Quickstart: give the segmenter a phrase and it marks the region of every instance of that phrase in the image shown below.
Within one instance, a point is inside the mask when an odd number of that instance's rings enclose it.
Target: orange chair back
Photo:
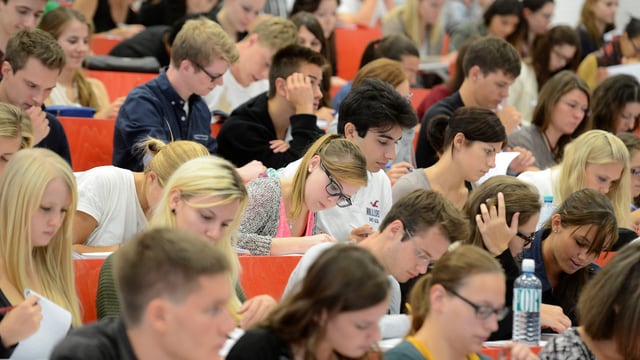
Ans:
[[[115,119],[96,119],[86,118],[58,117],[65,130],[69,144],[73,167],[73,171],[84,171],[97,166],[112,165],[113,143],[113,139],[115,124]]]
[[[335,28],[335,33],[337,69],[337,75],[347,80],[352,80],[355,76],[358,70],[362,55],[366,47],[370,41],[382,38],[382,33],[380,27],[369,28],[367,27],[358,27],[356,28]]]
[[[113,101],[121,97],[126,97],[132,89],[151,80],[159,74],[151,73],[123,72],[116,71],[96,70],[86,70],[85,74],[89,77],[95,78],[101,80],[104,84],[111,100]]]
[[[122,41],[124,38],[111,36],[103,34],[97,34],[93,36],[92,35],[90,47],[94,55],[108,55],[112,48],[114,47]]]
[[[594,262],[602,267],[603,267],[612,259],[615,257],[616,253],[615,251],[611,251],[607,252],[603,251],[600,255]]]
[[[96,300],[97,292],[97,288],[100,270],[104,260],[103,258],[91,258],[89,259],[74,259],[74,268],[76,290],[81,306],[83,325],[97,320]]]
[[[270,295],[278,301],[281,297],[287,283],[289,276],[300,260],[301,256],[239,256],[242,271],[240,277],[241,284],[248,299],[257,295]]]

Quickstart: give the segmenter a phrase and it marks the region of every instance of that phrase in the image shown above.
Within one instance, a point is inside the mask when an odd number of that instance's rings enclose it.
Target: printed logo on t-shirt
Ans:
[[[368,222],[372,224],[379,224],[381,219],[380,218],[381,213],[379,207],[379,200],[375,200],[371,202],[370,202],[368,206],[366,208],[366,213],[368,218]]]

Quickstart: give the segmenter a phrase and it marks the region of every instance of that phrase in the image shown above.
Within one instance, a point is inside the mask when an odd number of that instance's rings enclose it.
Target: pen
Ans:
[[[408,172],[413,172],[414,170],[414,168],[412,167],[407,167]],[[393,166],[391,165],[386,165],[385,168],[386,169],[388,170],[389,169]]]
[[[10,311],[15,307],[13,306],[7,306],[5,307],[0,307],[0,314],[4,314]]]

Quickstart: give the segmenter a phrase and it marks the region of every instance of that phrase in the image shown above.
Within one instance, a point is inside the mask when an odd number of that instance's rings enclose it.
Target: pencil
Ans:
[[[13,306],[8,306],[4,307],[0,307],[0,314],[2,314],[6,313],[10,311],[15,307]]]

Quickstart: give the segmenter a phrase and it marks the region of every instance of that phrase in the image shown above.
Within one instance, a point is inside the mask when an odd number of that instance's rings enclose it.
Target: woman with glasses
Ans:
[[[443,116],[437,117],[430,121],[427,133],[431,144],[434,148],[439,149],[439,160],[433,165],[424,169],[416,169],[412,172],[399,178],[392,190],[392,194],[394,202],[411,191],[419,188],[436,191],[442,194],[458,208],[462,208],[467,200],[472,183],[478,180],[495,166],[495,155],[501,151],[506,141],[506,134],[505,129],[500,120],[493,111],[476,107],[462,107],[454,112],[450,118]]]
[[[592,125],[589,116],[590,92],[586,84],[571,71],[565,70],[553,76],[542,88],[539,94],[537,104],[533,112],[531,124],[524,127],[509,135],[509,145],[514,147],[519,146],[531,151],[536,160],[532,165],[535,169],[543,170],[557,164],[563,157],[565,146],[572,140],[584,132],[591,129]]]
[[[580,293],[590,278],[600,269],[593,261],[604,251],[609,251],[618,239],[618,225],[612,204],[604,194],[591,189],[582,189],[568,196],[540,231],[536,232],[534,240],[530,247],[524,250],[524,257],[534,259],[536,264],[535,273],[542,283],[542,303],[559,306],[570,322],[563,316],[551,314],[550,318],[555,318],[559,326],[569,327],[577,321],[576,304]],[[557,328],[552,324],[548,324],[553,329]],[[541,311],[545,311],[544,306]]]
[[[591,130],[584,133],[567,145],[564,158],[558,166],[541,171],[529,171],[521,173],[518,178],[537,187],[541,201],[547,196],[553,196],[553,206],[558,206],[574,192],[586,188],[595,190],[604,194],[609,198],[613,207],[617,222],[620,227],[632,228],[632,223],[630,219],[629,204],[631,204],[630,187],[630,176],[629,153],[624,144],[619,138],[612,134],[601,130]]]
[[[595,89],[598,84],[609,75],[605,67],[637,61],[640,56],[640,19],[631,18],[629,22],[626,26],[622,35],[616,36],[610,41],[605,43],[596,51],[590,54],[583,51],[583,54],[589,54],[583,59],[578,68],[577,73],[588,85],[590,89]],[[606,0],[594,0],[602,2]]]
[[[594,128],[604,130],[616,134],[634,131],[638,126],[638,121],[640,118],[640,83],[634,76],[625,74],[620,74],[607,78],[598,85],[594,91],[592,96],[593,100],[591,104],[591,117]]]
[[[367,184],[366,160],[358,146],[335,134],[327,134],[315,141],[306,152],[293,178],[259,178],[248,184],[249,202],[241,223],[238,246],[249,251],[254,255],[277,255],[291,253],[303,253],[310,247],[318,243],[337,240],[326,234],[317,234],[314,228],[314,213],[335,206],[346,207],[351,205],[351,197],[363,186]]]
[[[470,195],[465,205],[464,210],[469,220],[471,237],[462,242],[483,248],[499,261],[506,276],[506,289],[505,304],[511,304],[513,297],[513,283],[520,274],[520,270],[516,259],[521,253],[523,248],[528,247],[533,240],[537,224],[539,219],[540,203],[538,192],[534,187],[510,176],[495,176],[478,186]],[[499,323],[499,329],[491,334],[491,340],[511,339],[512,331],[512,316],[508,316]],[[544,326],[546,319],[541,319]]]
[[[509,310],[505,305],[505,277],[501,265],[485,251],[475,246],[467,245],[460,245],[445,253],[436,263],[432,270],[424,277],[420,279],[412,291],[410,300],[412,320],[410,336],[397,346],[385,353],[385,359],[394,360],[464,359],[491,359],[479,354],[483,344],[498,327],[498,321],[503,319]],[[520,345],[512,348],[511,359],[525,359],[534,358],[527,348]]]

